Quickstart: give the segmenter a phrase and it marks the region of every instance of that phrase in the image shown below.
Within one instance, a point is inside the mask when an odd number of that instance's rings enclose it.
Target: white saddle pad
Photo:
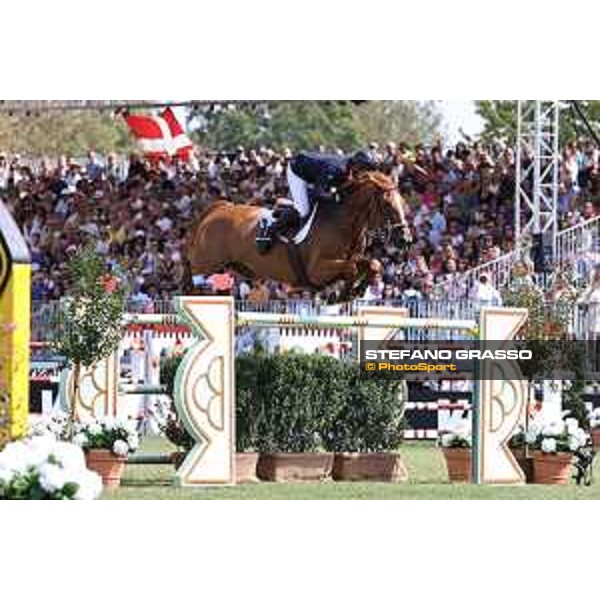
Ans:
[[[293,238],[293,242],[298,245],[304,241],[308,235],[312,227],[316,214],[318,206],[318,203],[315,203],[309,217],[303,226],[299,231]]]

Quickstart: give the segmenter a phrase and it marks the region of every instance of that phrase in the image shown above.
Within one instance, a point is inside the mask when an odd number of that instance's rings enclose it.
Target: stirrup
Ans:
[[[269,223],[267,219],[262,219],[259,223],[256,234],[255,241],[259,254],[266,254],[271,248],[273,244],[273,238],[271,232],[271,228]]]

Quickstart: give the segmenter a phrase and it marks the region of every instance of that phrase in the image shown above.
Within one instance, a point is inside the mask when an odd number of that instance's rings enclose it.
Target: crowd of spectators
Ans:
[[[240,147],[230,153],[196,152],[189,162],[150,163],[134,155],[122,160],[113,155],[100,157],[91,150],[85,159],[32,160],[0,153],[0,197],[12,209],[31,249],[33,269],[33,301],[41,303],[60,298],[64,292],[70,256],[83,244],[93,243],[115,274],[126,273],[132,287],[131,300],[142,309],[161,300],[167,300],[182,289],[186,279],[181,244],[197,213],[216,197],[226,197],[238,203],[261,198],[266,203],[288,194],[285,176],[286,165],[292,154],[291,149],[245,149]],[[438,145],[409,147],[403,144],[370,145],[406,200],[415,243],[405,251],[374,238],[368,251],[381,267],[365,294],[365,299],[378,300],[433,298],[438,283],[445,282],[444,299],[465,292],[453,289],[454,276],[515,248],[514,218],[515,150],[499,142],[488,144],[475,141],[444,149]],[[567,143],[562,153],[559,196],[559,216],[561,227],[572,225],[596,215],[600,191],[599,151],[591,142]],[[288,287],[271,281],[251,281],[225,271],[201,282],[205,289],[257,302],[291,297]],[[338,292],[336,285],[315,297],[321,301]]]

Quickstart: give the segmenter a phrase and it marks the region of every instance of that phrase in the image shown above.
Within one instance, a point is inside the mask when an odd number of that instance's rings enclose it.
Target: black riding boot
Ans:
[[[271,223],[268,219],[263,219],[258,226],[256,236],[256,242],[259,253],[264,254],[270,250],[274,243],[278,235],[289,237],[293,236],[299,228],[301,220],[299,215],[294,208],[278,208],[273,211]]]
[[[301,220],[299,215],[295,208],[291,207],[279,207],[273,211],[274,220],[271,226],[271,232],[273,236],[280,235],[287,237],[292,237],[297,231],[300,225]]]

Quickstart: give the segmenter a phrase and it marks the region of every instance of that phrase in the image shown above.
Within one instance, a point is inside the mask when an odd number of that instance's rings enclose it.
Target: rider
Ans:
[[[272,240],[275,234],[295,232],[304,220],[309,216],[314,201],[336,201],[339,189],[345,184],[351,180],[356,172],[367,170],[374,170],[378,169],[378,163],[374,156],[368,152],[361,150],[349,156],[302,152],[295,155],[290,161],[287,168],[287,180],[292,200],[292,206],[279,206],[273,211],[272,220],[264,222],[263,227],[259,228],[257,239],[263,239]]]

